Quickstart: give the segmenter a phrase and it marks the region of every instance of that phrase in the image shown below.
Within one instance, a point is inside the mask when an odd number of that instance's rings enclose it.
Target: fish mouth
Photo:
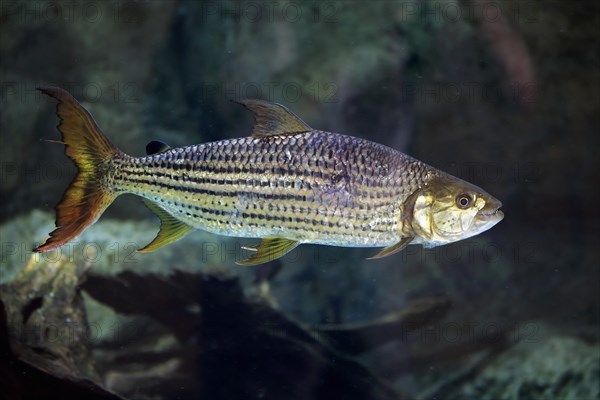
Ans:
[[[499,210],[502,206],[502,202],[494,198],[490,199],[492,200],[487,201],[485,206],[478,212],[480,221],[492,222],[492,221],[496,223],[503,219],[504,215],[503,211]]]

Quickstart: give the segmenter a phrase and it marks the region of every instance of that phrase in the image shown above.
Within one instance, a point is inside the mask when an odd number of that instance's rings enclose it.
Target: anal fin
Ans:
[[[367,259],[374,259],[378,259],[386,257],[394,254],[404,249],[414,238],[413,236],[403,238],[398,242],[381,250],[380,252],[373,256]]]
[[[138,250],[138,252],[151,252],[165,245],[173,242],[183,237],[193,229],[192,227],[177,219],[155,203],[147,199],[143,199],[146,206],[160,218],[161,222],[160,230],[154,240],[144,247]]]
[[[243,247],[247,250],[255,251],[255,253],[246,259],[235,263],[241,265],[257,265],[280,258],[299,245],[301,242],[283,238],[264,238],[256,248]]]

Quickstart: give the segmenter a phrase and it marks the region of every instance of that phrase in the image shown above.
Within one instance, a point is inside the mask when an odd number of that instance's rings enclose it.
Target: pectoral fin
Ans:
[[[180,221],[171,215],[155,203],[147,199],[143,199],[146,206],[160,218],[161,222],[160,230],[154,240],[144,247],[138,250],[138,252],[151,252],[165,245],[180,239],[193,229],[192,227]]]
[[[298,133],[309,131],[312,129],[309,126],[291,111],[282,105],[261,100],[249,99],[243,99],[235,102],[242,105],[249,110],[254,113],[255,119],[252,135],[254,137],[264,137],[276,135]]]
[[[281,257],[299,245],[300,242],[283,238],[264,238],[256,248],[243,247],[243,249],[254,251],[256,252],[247,259],[237,262],[238,265],[256,265],[277,259]]]
[[[369,260],[374,259],[378,259],[392,255],[404,249],[415,237],[406,237],[402,238],[399,242],[393,245],[387,247],[383,249],[378,253],[372,257],[368,258]]]

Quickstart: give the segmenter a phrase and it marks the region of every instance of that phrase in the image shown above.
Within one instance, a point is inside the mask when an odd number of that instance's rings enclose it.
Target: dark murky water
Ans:
[[[0,2],[0,155],[0,388],[12,398],[98,398],[323,399],[587,399],[600,398],[600,279],[597,147],[600,109],[598,6],[595,2],[483,1],[379,1],[105,2],[92,0],[79,3],[38,1]],[[241,247],[256,242],[198,232],[148,255],[134,252],[154,238],[160,224],[136,197],[121,197],[81,238],[54,252],[33,255],[31,249],[43,242],[54,226],[54,207],[76,172],[62,147],[39,139],[59,140],[53,102],[34,89],[51,84],[63,87],[81,101],[111,140],[128,154],[143,155],[147,141],[161,140],[174,147],[249,135],[252,117],[230,99],[259,98],[284,104],[315,128],[359,136],[391,146],[486,189],[504,203],[505,220],[480,236],[431,250],[414,246],[386,259],[366,261],[376,250],[303,245],[279,260],[257,267],[239,267],[234,262],[248,255]]]

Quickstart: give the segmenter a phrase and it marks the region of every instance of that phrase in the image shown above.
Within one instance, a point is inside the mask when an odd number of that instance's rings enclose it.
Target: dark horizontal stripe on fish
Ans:
[[[171,205],[169,206],[176,208],[178,213],[187,215],[192,218],[203,221],[213,222],[219,225],[230,225],[232,213],[222,210],[205,208],[193,205],[187,205],[183,203],[169,201],[164,202]],[[245,219],[247,224],[252,227],[265,228],[269,228],[270,225],[262,223],[252,223],[249,219],[263,219],[267,221],[273,220],[286,221],[286,217],[280,217],[268,216],[264,218],[257,214],[253,213],[242,213],[241,217]],[[306,229],[296,226],[290,226],[295,230],[299,231],[318,232],[326,235],[335,234],[346,236],[351,236],[351,231],[346,235],[340,231],[332,232],[324,230]],[[184,211],[184,209],[191,209],[202,212],[201,214],[193,213],[195,212]],[[226,217],[224,218],[211,218],[206,214],[218,217]],[[297,222],[301,223],[300,218],[296,218]],[[314,220],[311,225],[318,225]],[[154,201],[158,201],[157,199],[153,199]],[[162,202],[161,205],[165,206]],[[387,231],[382,231],[383,233]]]
[[[355,183],[369,190],[387,188],[390,183],[372,176],[368,176],[363,173],[352,174],[352,171],[341,171],[329,172],[334,168],[320,168],[312,169],[308,168],[300,169],[295,169],[285,168],[279,165],[261,164],[260,163],[254,166],[249,166],[234,164],[224,167],[221,163],[214,165],[208,163],[199,165],[198,164],[183,166],[185,165],[171,164],[154,168],[144,166],[145,171],[140,172],[127,168],[123,169],[125,173],[137,174],[159,174],[177,176],[182,171],[198,173],[199,172],[205,172],[215,175],[220,175],[247,174],[272,177],[299,177],[313,179],[318,183],[329,184],[348,179],[352,176]],[[188,175],[188,179],[194,179]]]
[[[281,194],[272,194],[260,192],[255,192],[239,191],[235,192],[225,191],[217,191],[200,188],[195,188],[187,186],[177,185],[172,185],[162,182],[131,178],[125,177],[121,177],[122,180],[132,183],[139,184],[145,184],[151,186],[157,186],[162,188],[198,194],[220,197],[230,197],[245,196],[253,197],[257,196],[264,199],[275,200],[291,200],[304,202],[308,201],[305,195]]]
[[[296,225],[289,225],[288,227],[296,228],[300,225],[311,226],[326,226],[330,228],[335,228],[340,229],[337,231],[310,230],[327,234],[340,233],[346,233],[338,231],[345,229],[350,229],[348,223],[338,221],[334,223],[323,219],[319,220],[311,218],[295,216],[285,216],[275,215],[272,210],[260,210],[266,213],[247,211],[239,212],[228,210],[208,208],[176,201],[164,201],[174,207],[180,209],[184,208],[191,209],[212,215],[229,217],[229,219],[221,221],[231,221],[231,217],[241,217],[245,219],[254,219],[263,220],[268,222],[275,221],[291,223]],[[372,228],[368,229],[374,232],[387,233],[389,230]],[[273,225],[265,224],[258,226],[268,227]],[[352,234],[353,229],[348,234]]]
[[[220,179],[219,178],[205,177],[200,178],[191,176],[186,176],[180,179],[177,175],[172,175],[159,172],[155,172],[153,175],[146,172],[132,171],[125,170],[124,173],[127,175],[151,178],[149,177],[166,178],[178,182],[201,184],[230,185],[238,185],[243,186],[247,184],[248,180],[257,181],[259,179],[249,179],[245,178],[233,180],[224,178]],[[287,180],[285,180],[283,186],[276,186],[279,187],[290,187],[294,186],[295,182]],[[255,186],[265,187],[270,186],[271,181],[266,181],[260,180],[260,185]],[[260,176],[260,173],[255,175]]]
[[[219,229],[230,226],[234,220],[232,218],[243,217],[245,227],[267,229],[275,227],[280,227],[290,232],[316,234],[334,237],[340,237],[351,238],[356,234],[357,229],[346,224],[339,224],[325,223],[324,221],[298,217],[291,217],[275,216],[271,214],[264,214],[249,212],[236,213],[231,211],[201,207],[194,205],[189,205],[175,201],[165,201],[163,200],[161,204],[169,209],[177,214],[184,214],[198,221],[205,221],[214,222]],[[370,231],[384,234],[388,233],[388,230],[369,229]],[[200,214],[193,212],[186,211],[183,209],[191,209],[202,212]],[[271,221],[278,221],[282,224],[272,225]],[[206,214],[214,216],[224,218],[211,218],[206,216]],[[321,228],[325,226],[333,229],[332,231]]]
[[[247,225],[253,227],[265,228],[274,227],[272,224],[264,223],[273,221],[288,222],[288,218],[269,215],[263,215],[255,213],[250,213],[244,212],[238,215],[244,219]],[[205,208],[196,206],[191,207],[202,214],[198,214],[186,212],[186,214],[199,219],[208,219],[205,214],[228,217],[227,219],[213,220],[228,226],[232,221],[233,213],[222,210]],[[317,232],[326,235],[330,235],[334,233],[339,234],[343,234],[343,232],[337,231],[333,232],[321,229],[307,229],[301,225],[326,226],[333,228],[336,226],[324,224],[322,221],[310,220],[310,223],[297,217],[295,219],[296,225],[283,226],[291,230]],[[346,235],[351,237],[351,232]]]
[[[357,169],[359,173],[352,174],[359,183],[369,188],[385,188],[388,184],[385,180],[373,175],[373,171],[365,164],[364,160],[358,164],[348,161],[344,172],[336,171],[335,163],[340,161],[331,159],[310,161],[295,168],[289,168],[294,164],[281,160],[273,160],[277,155],[267,153],[263,154],[246,154],[238,161],[220,158],[223,154],[216,152],[210,153],[203,158],[194,157],[190,151],[181,153],[182,157],[176,157],[172,154],[161,155],[159,159],[145,158],[132,159],[129,163],[152,172],[156,170],[171,171],[177,172],[182,171],[206,172],[216,174],[252,173],[250,174],[291,176],[295,175],[307,177],[322,178],[326,181],[344,174],[351,174],[351,169]],[[311,158],[314,154],[295,154],[291,157],[307,157]],[[134,172],[127,168],[128,172]],[[269,156],[268,160],[264,159]]]
[[[278,205],[269,204],[267,208],[261,207],[256,207],[256,204],[253,204],[253,210],[257,210],[255,214],[260,214],[260,211],[264,211],[265,218],[268,220],[268,216],[278,212],[282,213],[301,214],[309,214],[315,210],[308,207],[297,207],[294,205],[285,206],[285,210],[280,210]],[[213,196],[217,199],[224,197],[228,197],[247,196],[254,193],[241,192],[237,193],[228,193],[224,195],[220,193],[202,189],[193,189],[194,192]],[[161,199],[155,201],[169,203],[176,207],[191,208],[198,210],[202,208],[195,204],[172,200]],[[295,196],[288,195],[264,195],[263,198],[270,196],[269,199],[280,200],[292,200],[301,201],[293,198]],[[214,210],[225,213],[234,213],[234,211],[223,210],[222,208],[215,208],[211,210]],[[346,218],[350,220],[366,220],[366,218],[357,218],[353,215]],[[128,180],[134,183],[138,183],[152,185],[148,183],[137,180]],[[156,184],[152,184],[167,188],[170,188],[167,184]],[[342,218],[341,216],[327,215],[325,217],[338,218]],[[311,221],[313,220],[303,217],[303,220]],[[284,221],[286,217],[282,217],[281,221]],[[171,188],[175,190],[179,190],[179,188]]]
[[[273,180],[263,180],[260,174],[253,178],[242,178],[234,180],[224,178],[202,177],[203,178],[188,176],[184,177],[180,177],[176,175],[171,175],[160,172],[156,172],[152,175],[143,171],[134,171],[124,170],[125,175],[144,177],[148,179],[139,183],[156,184],[160,183],[153,178],[162,178],[170,180],[176,184],[178,189],[189,188],[188,183],[203,185],[209,184],[223,186],[241,186],[246,193],[251,193],[262,196],[270,196],[262,192],[248,191],[249,187],[248,182],[257,182],[250,187],[262,188],[260,187],[289,188],[293,188],[297,183],[287,180],[282,180],[283,185],[270,186]],[[368,211],[372,208],[378,208],[389,204],[398,197],[392,192],[382,193],[381,191],[369,192],[363,191],[358,194],[364,199],[381,200],[377,202],[355,202],[358,209]],[[321,184],[325,186],[329,185],[328,183],[312,182],[309,181],[302,183],[302,187],[296,189],[311,189],[311,187],[305,187],[313,183]],[[338,186],[328,189],[334,191],[339,190]],[[213,193],[206,193],[204,194],[216,195],[216,191]],[[227,190],[217,193],[229,193]],[[123,175],[119,179],[126,179]],[[295,198],[287,198],[288,200]],[[274,181],[278,183],[281,181]]]
[[[123,168],[123,173],[134,175],[141,175],[174,176],[178,176],[180,170],[199,172],[206,172],[216,175],[221,174],[225,175],[242,174],[252,174],[261,176],[280,177],[291,177],[295,176],[309,178],[319,178],[326,182],[332,180],[332,175],[322,170],[302,170],[286,169],[280,166],[265,166],[265,168],[259,168],[255,166],[243,166],[237,165],[229,167],[217,166],[212,166],[208,164],[194,165],[187,164],[186,168],[182,165],[176,168],[177,164],[168,164],[170,165],[153,168],[149,165],[145,165],[146,170],[142,171],[133,170],[130,166]],[[188,176],[187,180],[194,182],[194,177]],[[167,171],[175,172],[168,175]]]
[[[218,199],[225,197],[231,198],[247,196],[250,198],[257,198],[263,200],[295,201],[301,203],[307,203],[306,208],[298,207],[298,210],[290,210],[291,213],[301,214],[314,212],[318,214],[318,211],[309,207],[308,206],[306,196],[302,195],[282,194],[273,194],[241,191],[239,192],[223,192],[206,189],[185,187],[172,185],[160,182],[152,182],[139,179],[127,178],[122,179],[132,183],[158,187],[178,191],[204,195],[209,196],[213,196]],[[329,218],[343,218],[349,220],[353,220],[359,223],[371,220],[372,216],[366,213],[356,213],[346,216],[324,215]],[[273,209],[264,211],[271,213],[275,212]],[[188,202],[190,206],[195,207],[196,205]],[[322,205],[317,202],[312,202],[313,204]]]

